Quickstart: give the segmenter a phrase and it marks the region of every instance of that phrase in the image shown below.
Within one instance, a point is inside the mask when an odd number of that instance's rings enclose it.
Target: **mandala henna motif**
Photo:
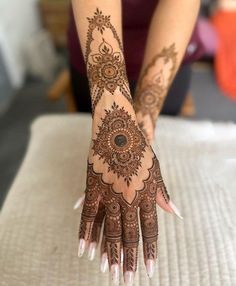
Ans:
[[[85,55],[85,59],[87,66],[87,71],[90,87],[92,99],[92,108],[93,114],[95,108],[102,96],[105,90],[109,92],[112,95],[117,89],[126,97],[128,101],[132,104],[132,100],[130,94],[128,81],[126,73],[125,62],[123,56],[123,48],[120,40],[114,27],[110,21],[110,16],[104,16],[98,8],[94,14],[93,18],[88,18],[89,24],[87,35],[86,51]],[[90,48],[94,41],[93,35],[97,33],[104,36],[101,38],[101,42],[96,52]],[[115,40],[118,47],[115,52],[112,45],[108,43],[105,39],[106,34],[107,30],[111,32]]]
[[[175,44],[173,44],[169,47],[164,49],[158,54],[154,57],[150,63],[145,69],[140,79],[136,90],[134,106],[136,112],[141,112],[144,116],[149,114],[152,121],[153,127],[155,127],[156,118],[160,111],[164,101],[167,92],[173,79],[176,70],[177,62],[177,53],[175,50]]]
[[[156,194],[161,193],[167,203],[169,198],[163,183],[157,158],[150,151],[143,134],[130,114],[122,107],[113,102],[112,106],[104,111],[104,115],[101,119],[101,124],[97,128],[97,132],[92,141],[92,148],[88,162],[86,187],[79,234],[79,238],[88,241],[99,241],[101,226],[105,219],[102,252],[107,251],[109,264],[120,264],[121,248],[123,246],[124,260],[124,271],[136,271],[139,239],[139,215],[140,213],[142,235],[144,247],[144,260],[157,258],[157,242],[158,230],[156,208]],[[93,114],[96,107],[104,93],[107,98],[120,93],[132,104],[126,72],[122,45],[117,33],[110,20],[110,16],[105,16],[98,8],[92,18],[88,18],[88,29],[85,55],[92,101],[92,110]],[[152,79],[152,93],[147,94],[146,87],[146,75],[152,73],[152,68],[150,64],[151,71],[147,69],[139,86],[141,95],[136,106],[140,107],[142,102],[145,114],[150,106],[152,112],[157,105],[157,100],[153,98],[156,93],[160,94],[164,93],[166,74],[160,70]],[[175,62],[170,56],[172,51],[167,49],[162,51],[160,55],[153,60],[153,66],[157,64],[159,57],[172,70],[171,64]],[[147,166],[153,165],[142,172],[142,162],[148,158]],[[116,185],[118,178],[122,188],[117,191]],[[128,191],[132,191],[134,197],[131,202]],[[135,189],[135,185],[139,186],[140,189]],[[137,184],[134,183],[137,178]],[[98,162],[94,160],[102,160]],[[97,170],[101,170],[100,174]]]
[[[96,139],[93,140],[93,147],[94,155],[98,155],[100,159],[103,159],[103,162],[108,164],[108,172],[112,171],[113,173],[117,174],[117,177],[123,177],[128,186],[132,180],[132,176],[137,175],[137,171],[141,166],[141,158],[143,158],[146,146],[146,142],[144,137],[134,121],[129,114],[124,108],[120,108],[117,104],[113,103],[111,110],[105,110],[105,116],[102,120],[102,124],[99,128]]]

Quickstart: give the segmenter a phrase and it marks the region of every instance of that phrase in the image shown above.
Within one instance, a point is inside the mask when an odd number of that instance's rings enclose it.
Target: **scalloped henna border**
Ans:
[[[138,193],[142,193],[144,192],[146,187],[146,183],[149,179],[151,175],[150,171],[153,167],[155,163],[155,160],[157,160],[154,155],[154,157],[152,159],[152,164],[150,168],[148,170],[148,176],[147,178],[143,180],[143,186],[141,189],[135,190],[135,196],[131,203],[128,202],[124,197],[122,192],[119,193],[115,191],[113,187],[114,183],[110,184],[105,182],[103,176],[103,174],[95,171],[93,167],[94,165],[93,163],[89,163],[89,161],[86,163],[88,163],[88,167],[91,167],[93,172],[96,176],[98,176],[102,183],[103,184],[109,187],[114,196],[119,197],[123,201],[129,206],[133,205],[133,204],[138,198]]]

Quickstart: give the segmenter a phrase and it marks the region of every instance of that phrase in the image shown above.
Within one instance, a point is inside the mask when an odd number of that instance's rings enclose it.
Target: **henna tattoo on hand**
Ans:
[[[163,48],[163,50],[155,56],[145,69],[139,80],[135,95],[134,106],[136,112],[141,112],[143,116],[148,115],[150,116],[153,125],[153,129],[155,127],[156,119],[162,107],[165,97],[174,77],[176,71],[177,65],[177,54],[175,44],[173,44],[167,48]]]
[[[123,47],[116,31],[110,20],[110,16],[104,16],[98,8],[92,18],[88,18],[89,24],[87,35],[87,41],[86,46],[85,59],[87,66],[87,71],[91,93],[92,101],[92,114],[96,106],[103,95],[104,91],[108,91],[112,95],[118,89],[125,97],[128,101],[132,104],[127,76],[126,74],[125,61],[123,55]],[[115,42],[116,50],[110,42],[109,44],[107,39],[112,37],[110,35],[111,33]],[[98,46],[97,42],[101,42]],[[96,35],[96,41],[94,40]]]
[[[156,208],[157,195],[162,196],[162,201],[169,202],[169,196],[163,182],[158,161],[133,117],[124,108],[116,103],[113,98],[107,109],[103,110],[104,114],[100,119],[100,124],[95,126],[96,133],[92,141],[88,162],[86,187],[79,234],[79,238],[92,242],[98,242],[100,236],[102,223],[104,222],[104,231],[102,243],[102,251],[107,251],[109,265],[120,264],[121,248],[123,248],[124,258],[123,271],[136,271],[139,239],[139,225],[138,220],[140,215],[143,242],[144,259],[156,259],[157,253],[157,242],[158,230]],[[110,96],[121,94],[132,104],[125,67],[122,44],[114,27],[111,23],[110,18],[97,9],[92,18],[88,18],[89,25],[88,29],[85,55],[92,101],[92,110],[93,114],[98,103],[104,94]],[[146,78],[151,75],[152,81],[147,83],[152,87],[153,92],[157,90],[160,95],[166,85],[160,81],[163,77],[166,81],[166,74],[173,69],[174,57],[168,49],[161,54],[153,60],[148,70],[143,75],[139,88],[141,96],[136,105],[140,107],[142,102],[145,98],[145,104],[144,112],[150,114],[147,107],[151,105],[151,96],[145,97]],[[160,61],[164,62],[163,71],[159,69],[159,74],[153,77],[153,69]]]
[[[158,159],[154,156],[152,160],[152,165],[148,171],[150,176],[144,181],[144,187],[137,191],[137,195],[131,204],[126,201],[122,193],[118,193],[114,191],[112,184],[105,183],[101,173],[94,172],[93,164],[88,163],[87,176],[87,187],[85,193],[85,201],[82,213],[82,218],[80,227],[79,238],[96,239],[91,236],[91,230],[94,220],[101,222],[101,218],[103,213],[100,207],[104,205],[105,211],[105,225],[103,242],[107,245],[102,247],[107,251],[108,255],[109,265],[120,264],[121,247],[123,247],[124,259],[124,272],[129,271],[136,271],[137,265],[138,246],[139,238],[138,211],[140,215],[143,244],[144,259],[157,259],[157,245],[158,229],[156,207],[156,197],[159,192],[166,192],[165,197],[169,198],[162,180]],[[93,212],[90,211],[93,206]],[[90,238],[88,234],[90,232]],[[96,216],[96,211],[98,211]]]
[[[93,139],[93,147],[94,155],[98,155],[100,159],[103,159],[103,162],[108,164],[108,172],[112,171],[118,178],[123,177],[128,186],[129,186],[133,176],[136,175],[138,170],[141,166],[141,160],[144,156],[143,153],[145,152],[146,144],[145,138],[137,126],[136,122],[131,117],[128,112],[121,108],[114,102],[110,110],[105,110],[105,116],[102,120],[102,123],[96,135],[96,139]]]

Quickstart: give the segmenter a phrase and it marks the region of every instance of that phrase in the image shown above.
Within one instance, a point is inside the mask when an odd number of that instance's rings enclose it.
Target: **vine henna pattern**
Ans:
[[[149,115],[153,126],[154,129],[155,125],[156,119],[161,109],[167,92],[174,77],[175,72],[177,67],[177,54],[175,44],[173,44],[167,48],[163,48],[163,50],[155,56],[153,57],[152,61],[148,64],[140,78],[138,84],[135,94],[134,106],[136,113],[141,112],[142,116]],[[145,129],[144,124],[142,128],[142,121],[141,124],[141,128],[145,134]]]
[[[143,158],[146,147],[146,142],[143,135],[137,126],[136,122],[132,119],[128,112],[124,110],[124,107],[121,108],[114,102],[110,110],[105,110],[105,116],[102,120],[102,125],[98,126],[99,130],[96,135],[96,139],[93,139],[93,147],[94,155],[98,155],[99,159],[103,159],[103,162],[108,164],[108,172],[112,171],[118,178],[123,177],[128,186],[129,186],[133,176],[136,175],[138,170],[141,166],[141,158]]]
[[[91,93],[92,101],[92,112],[94,115],[94,110],[105,91],[108,91],[111,95],[118,89],[132,105],[132,100],[130,94],[129,85],[126,73],[125,63],[123,55],[123,47],[116,31],[110,20],[110,16],[104,16],[98,8],[94,14],[93,18],[87,18],[89,22],[87,37],[85,57],[85,61],[87,65],[87,71]],[[108,38],[108,32],[112,34],[117,46],[116,52],[110,43],[107,42],[106,38]],[[94,33],[100,39],[100,43],[97,48],[91,48],[94,41]]]
[[[152,165],[149,170],[149,176],[144,182],[144,187],[136,192],[135,198],[131,204],[127,202],[122,192],[120,193],[115,192],[111,184],[105,183],[101,174],[94,171],[93,165],[88,162],[87,173],[87,187],[85,193],[85,200],[82,212],[79,236],[80,239],[84,239],[91,242],[95,241],[99,241],[101,225],[105,217],[103,241],[103,248],[107,253],[110,267],[115,264],[120,264],[121,250],[122,246],[124,256],[123,271],[136,271],[137,267],[137,261],[139,237],[138,210],[140,215],[143,245],[144,260],[157,258],[157,245],[158,229],[156,207],[156,196],[160,191],[168,204],[169,196],[163,182],[160,171],[159,163],[155,155],[152,160]]]

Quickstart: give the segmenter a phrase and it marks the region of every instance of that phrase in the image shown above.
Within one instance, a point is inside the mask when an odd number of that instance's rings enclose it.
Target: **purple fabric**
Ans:
[[[198,26],[197,27],[199,36],[203,45],[204,45],[205,49],[205,54],[211,56],[215,55],[216,51],[218,47],[218,43],[219,41],[217,33],[214,27],[209,20],[202,17],[201,17],[198,22]]]
[[[123,20],[123,33],[124,53],[126,64],[127,72],[129,79],[137,80],[142,62],[144,53],[148,30],[148,29],[153,12],[158,2],[157,0],[148,0],[148,2],[143,0],[123,0],[122,10]],[[68,32],[68,40],[69,58],[70,62],[76,70],[83,74],[86,74],[86,70],[79,42],[72,10],[70,8],[70,20]],[[186,52],[184,62],[189,63],[199,58],[203,53],[203,47],[201,46],[199,37],[196,29],[195,28],[189,47]]]

